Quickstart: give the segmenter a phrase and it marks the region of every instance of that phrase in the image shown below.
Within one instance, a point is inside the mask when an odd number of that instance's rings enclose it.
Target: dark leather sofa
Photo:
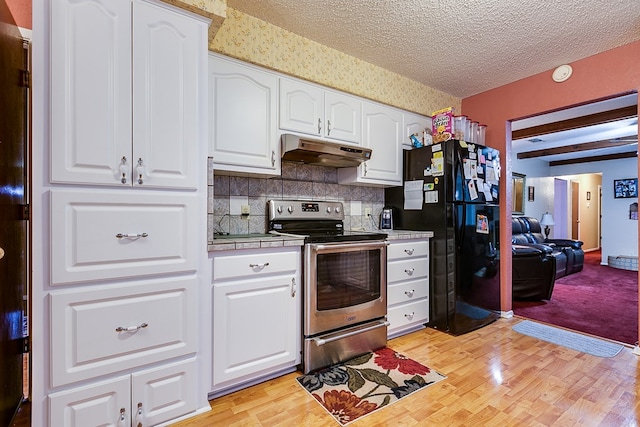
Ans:
[[[555,279],[582,270],[584,261],[584,253],[581,247],[583,242],[566,239],[545,239],[541,232],[541,227],[537,219],[529,217],[512,217],[512,284],[513,300],[537,300],[550,299],[553,291]]]
[[[555,282],[556,258],[551,255],[549,248],[512,244],[512,296],[514,300],[547,300],[551,299],[552,294]]]
[[[566,239],[545,239],[542,233],[542,228],[539,222],[536,218],[523,216],[521,217],[514,217],[520,222],[522,233],[530,243],[539,244],[543,244],[553,247],[554,253],[561,252],[566,256],[566,264],[563,269],[557,266],[556,278],[575,273],[583,270],[584,260],[584,252],[582,248],[583,242],[578,240]],[[512,230],[512,237],[515,233]]]

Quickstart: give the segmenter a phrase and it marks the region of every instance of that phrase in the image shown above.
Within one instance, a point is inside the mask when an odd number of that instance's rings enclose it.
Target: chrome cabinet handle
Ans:
[[[405,291],[405,293],[410,299],[414,294],[415,290],[410,290],[412,291]]]
[[[272,150],[271,160],[272,166],[273,168],[275,165],[276,159],[276,155],[275,150]]]
[[[141,233],[119,233],[114,236],[119,239],[124,238],[140,238],[140,237],[144,238],[148,237],[148,233],[145,232]]]
[[[122,185],[127,183],[127,179],[126,177],[129,171],[129,167],[127,165],[127,161],[126,156],[123,156],[120,163],[119,169],[121,176],[121,181]]]
[[[404,270],[406,274],[411,275],[413,274],[415,269],[413,268],[409,268],[411,269],[406,269]]]
[[[405,251],[404,249],[405,253],[411,256],[414,253],[414,249],[405,249]]]
[[[126,427],[127,423],[126,422],[126,412],[125,408],[121,408],[120,410],[120,414],[119,414],[117,427]]]
[[[363,163],[364,171],[364,176],[366,176],[368,171],[368,167],[366,162]]]
[[[138,427],[143,427],[144,416],[143,407],[142,403],[140,401],[137,405],[137,410],[135,418],[135,426]]]
[[[327,120],[327,135],[330,135],[331,129],[331,124],[330,120]]]
[[[136,172],[138,176],[138,184],[142,185],[143,183],[143,175],[145,175],[145,170],[142,159],[140,157],[138,161],[138,165],[136,168]]]
[[[292,298],[295,297],[296,293],[296,283],[295,278],[292,278],[291,283],[291,296]]]
[[[322,126],[321,122],[321,118],[318,118],[318,132],[319,136],[321,134]]]
[[[120,326],[115,329],[116,332],[135,332],[141,329],[148,327],[148,322],[147,324],[146,322],[141,324],[136,326],[137,325],[126,327],[124,327]]]
[[[265,262],[267,263],[257,264],[249,264],[249,267],[255,269],[262,269],[266,267],[267,266],[269,266],[269,262]]]
[[[414,316],[415,312],[411,312],[410,314],[406,314],[404,315],[408,320],[412,320]]]

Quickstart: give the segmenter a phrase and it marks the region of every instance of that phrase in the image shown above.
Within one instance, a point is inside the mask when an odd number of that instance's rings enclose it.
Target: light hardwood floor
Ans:
[[[446,375],[447,379],[411,395],[392,405],[352,423],[349,427],[392,426],[637,426],[640,418],[640,399],[637,394],[640,383],[640,357],[632,354],[633,347],[626,347],[615,358],[599,358],[535,339],[513,331],[512,326],[523,319],[515,317],[511,319],[501,319],[482,329],[456,337],[429,328],[388,341],[388,346]],[[174,426],[286,426],[338,426],[319,404],[300,387],[294,379],[301,373],[293,373],[211,401],[212,411],[179,423]]]

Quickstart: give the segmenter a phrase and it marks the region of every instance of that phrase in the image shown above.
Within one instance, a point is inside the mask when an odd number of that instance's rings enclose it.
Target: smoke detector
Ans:
[[[560,66],[559,66],[553,71],[552,78],[555,82],[563,82],[569,79],[569,78],[572,74],[572,67],[569,65],[562,65]]]

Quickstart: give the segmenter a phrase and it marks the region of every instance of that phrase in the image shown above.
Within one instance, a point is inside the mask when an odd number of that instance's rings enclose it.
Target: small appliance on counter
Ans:
[[[380,229],[385,230],[393,230],[393,209],[390,207],[384,207],[381,213],[380,224]]]

